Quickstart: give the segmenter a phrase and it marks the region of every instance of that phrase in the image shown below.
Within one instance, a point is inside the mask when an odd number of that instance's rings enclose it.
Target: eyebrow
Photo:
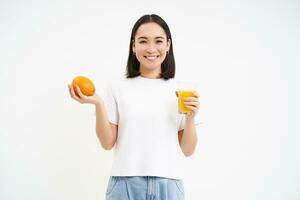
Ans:
[[[149,39],[147,37],[143,36],[139,37],[136,39]],[[156,39],[165,39],[165,38],[161,36],[157,36],[157,37],[154,38]]]

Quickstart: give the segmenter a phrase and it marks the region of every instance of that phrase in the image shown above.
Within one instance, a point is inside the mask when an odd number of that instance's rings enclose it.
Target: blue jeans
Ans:
[[[184,200],[184,188],[182,180],[174,179],[170,179],[161,177],[147,176],[111,176],[108,183],[106,194],[106,200]]]

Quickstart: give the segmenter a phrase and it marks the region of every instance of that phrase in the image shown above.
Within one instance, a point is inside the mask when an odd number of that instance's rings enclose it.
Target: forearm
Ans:
[[[103,101],[102,100],[98,102],[100,103],[95,104],[96,114],[96,130],[97,136],[103,148],[107,150],[112,149],[110,148],[114,145],[116,138],[116,136],[114,132],[113,132],[109,122],[108,118]]]
[[[197,131],[195,126],[194,119],[187,119],[186,122],[184,129],[184,130],[181,142],[181,148],[185,156],[190,156],[194,153],[197,143]]]

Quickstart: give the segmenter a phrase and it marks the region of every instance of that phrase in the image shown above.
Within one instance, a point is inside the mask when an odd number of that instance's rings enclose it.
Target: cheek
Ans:
[[[159,50],[161,57],[165,57],[166,55],[166,49],[164,48]]]
[[[137,53],[138,52],[143,52],[148,48],[144,45],[136,45],[135,49]]]
[[[167,50],[167,47],[164,45],[160,46],[157,47],[158,50],[161,54],[165,54]]]
[[[140,48],[136,50],[136,56],[140,58],[144,56],[143,55],[145,54],[145,49],[141,48]]]

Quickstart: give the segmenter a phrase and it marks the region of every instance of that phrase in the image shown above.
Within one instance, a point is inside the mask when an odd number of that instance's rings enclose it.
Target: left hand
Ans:
[[[199,93],[198,95],[197,91],[193,91],[193,95],[195,96],[191,97],[186,97],[184,102],[186,108],[190,109],[191,111],[186,114],[186,117],[189,118],[194,118],[198,111],[200,107],[199,98]]]

